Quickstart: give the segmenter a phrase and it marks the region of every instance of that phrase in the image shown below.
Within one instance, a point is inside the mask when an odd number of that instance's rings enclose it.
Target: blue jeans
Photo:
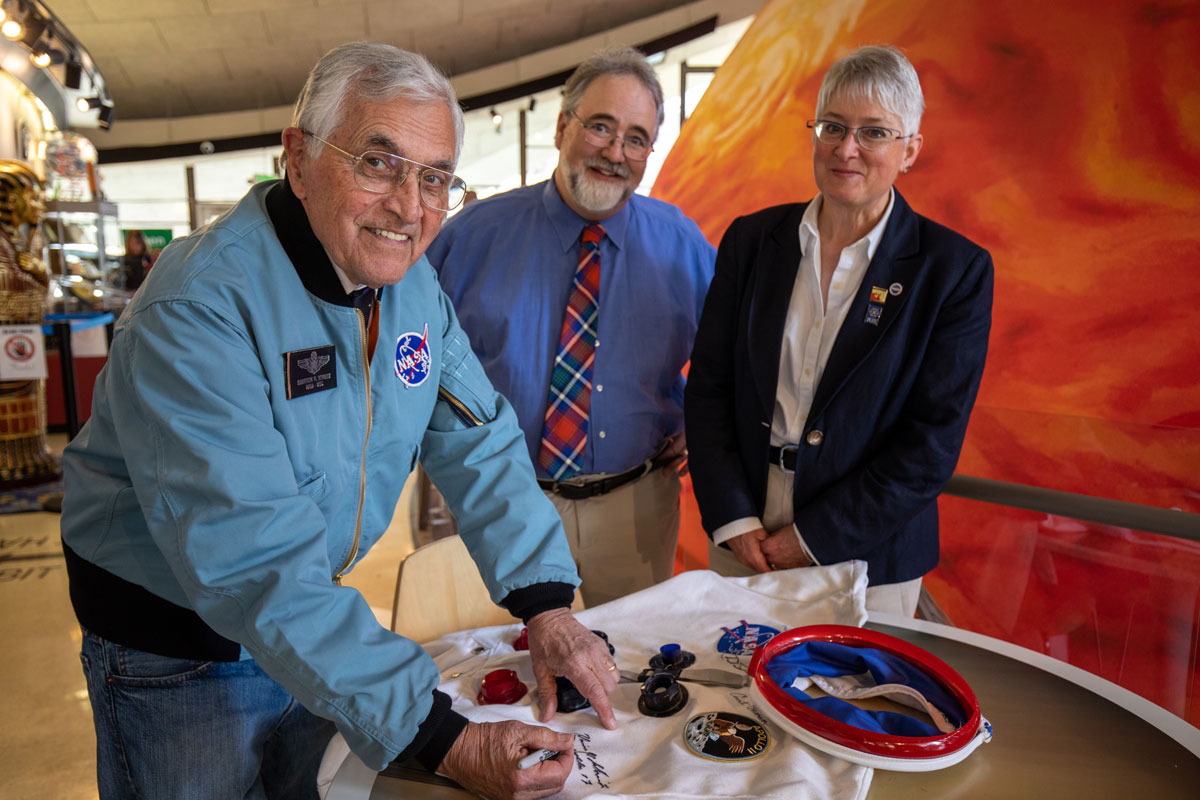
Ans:
[[[98,786],[100,799],[150,798],[154,800],[232,800],[244,798],[317,798],[316,775],[325,748],[335,730],[333,724],[310,713],[252,660],[233,662],[202,661],[164,657],[117,645],[84,630],[81,655],[96,727]]]

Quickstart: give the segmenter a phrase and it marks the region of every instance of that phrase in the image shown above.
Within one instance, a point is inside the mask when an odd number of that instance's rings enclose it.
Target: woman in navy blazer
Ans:
[[[868,563],[867,608],[913,615],[922,577],[938,563],[937,498],[954,470],[984,366],[990,322],[993,273],[990,254],[966,238],[913,212],[892,183],[914,163],[923,141],[918,129],[924,103],[915,69],[897,49],[868,46],[836,62],[824,79],[812,127],[814,173],[820,193],[811,203],[776,206],[735,220],[724,235],[693,349],[685,406],[692,476],[704,527],[719,548],[710,548],[712,568],[732,575],[862,559]]]

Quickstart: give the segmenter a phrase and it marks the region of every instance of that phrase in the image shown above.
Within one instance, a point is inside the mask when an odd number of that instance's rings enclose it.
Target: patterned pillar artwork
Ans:
[[[36,236],[21,235],[36,229],[42,206],[40,180],[24,162],[0,161],[0,325],[42,325],[48,284],[48,273],[38,254],[16,246],[15,239],[24,245]],[[47,426],[45,380],[0,381],[0,488],[5,489],[54,481],[61,475],[58,460],[50,450],[46,437]]]

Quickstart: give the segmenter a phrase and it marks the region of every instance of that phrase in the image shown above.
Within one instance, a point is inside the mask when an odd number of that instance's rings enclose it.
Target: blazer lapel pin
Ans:
[[[877,286],[872,286],[866,315],[863,322],[877,327],[881,318],[884,303],[886,302],[888,290]]]

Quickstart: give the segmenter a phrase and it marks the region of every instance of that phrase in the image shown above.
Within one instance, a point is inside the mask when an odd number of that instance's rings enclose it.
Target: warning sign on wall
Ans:
[[[0,326],[0,380],[7,381],[43,379],[47,378],[47,369],[43,334],[40,325],[24,325],[22,326]]]

